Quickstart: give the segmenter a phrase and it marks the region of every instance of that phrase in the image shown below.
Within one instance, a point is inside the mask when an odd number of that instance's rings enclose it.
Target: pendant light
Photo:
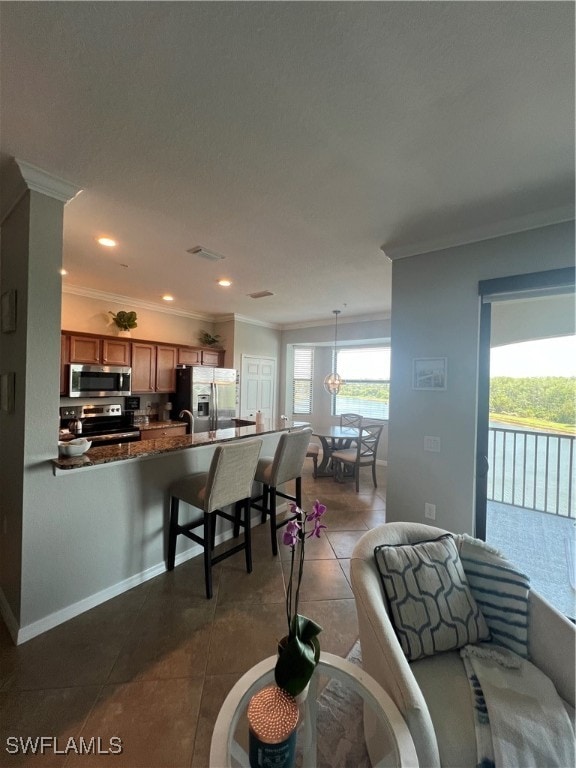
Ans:
[[[344,383],[342,379],[336,371],[337,331],[338,314],[339,316],[341,310],[333,310],[333,314],[335,315],[335,332],[333,358],[333,372],[327,375],[324,380],[324,386],[327,392],[332,395],[338,394],[343,383]]]

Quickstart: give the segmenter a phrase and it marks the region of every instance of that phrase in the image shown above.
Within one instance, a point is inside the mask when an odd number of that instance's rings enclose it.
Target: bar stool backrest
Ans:
[[[282,433],[276,449],[270,475],[270,486],[275,487],[302,475],[302,471],[312,432],[312,428],[305,428],[292,432]]]
[[[250,439],[217,446],[211,462],[205,488],[203,512],[211,512],[251,496],[254,477],[262,444],[262,439]]]

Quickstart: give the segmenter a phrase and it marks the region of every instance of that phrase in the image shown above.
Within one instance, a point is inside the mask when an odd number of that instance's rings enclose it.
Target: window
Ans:
[[[368,419],[388,419],[389,405],[390,357],[390,348],[386,347],[356,348],[338,349],[336,370],[345,381],[338,395],[333,396],[333,415],[339,415],[343,413],[357,413]]]
[[[314,349],[307,347],[294,347],[294,367],[293,390],[293,414],[312,414],[312,390],[314,367]]]

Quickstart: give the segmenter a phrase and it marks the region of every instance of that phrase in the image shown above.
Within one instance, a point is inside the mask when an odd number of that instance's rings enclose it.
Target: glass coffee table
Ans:
[[[315,768],[324,765],[334,768],[338,765],[371,766],[375,768],[417,768],[418,764],[415,747],[404,719],[388,694],[360,667],[338,656],[323,652],[310,684],[306,698],[300,705],[300,718],[297,734],[295,765],[299,768]],[[274,669],[277,657],[273,655],[267,658],[245,673],[230,691],[219,712],[212,735],[210,755],[210,768],[249,768],[247,707],[251,697],[265,686],[274,683]],[[352,715],[344,709],[351,706]]]

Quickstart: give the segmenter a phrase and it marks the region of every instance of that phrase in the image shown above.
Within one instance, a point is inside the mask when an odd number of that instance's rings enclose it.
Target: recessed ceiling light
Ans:
[[[110,238],[105,237],[101,237],[99,238],[98,239],[98,243],[106,247],[114,247],[118,244],[117,243],[116,241]]]
[[[67,275],[68,273],[68,271],[66,269],[62,268],[59,271],[60,275],[63,276]]]
[[[169,302],[174,300],[174,297],[171,295],[165,294],[167,295],[163,295],[162,298],[163,300]]]
[[[226,279],[222,279],[218,281],[218,284],[223,287],[227,287],[231,286],[232,282],[230,280]]]

